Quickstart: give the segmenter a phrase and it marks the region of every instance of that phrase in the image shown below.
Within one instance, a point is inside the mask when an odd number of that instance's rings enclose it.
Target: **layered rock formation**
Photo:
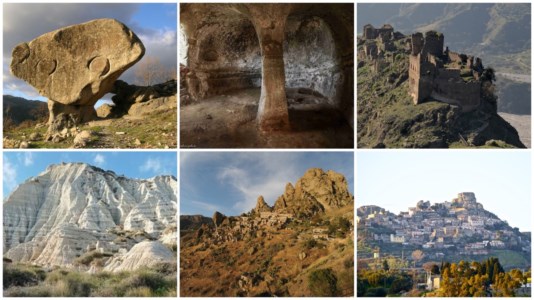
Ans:
[[[49,120],[50,128],[54,131],[93,119],[96,115],[94,108],[95,103],[103,96],[112,90],[115,82],[123,72],[140,60],[144,54],[145,48],[137,36],[125,25],[113,19],[99,19],[63,28],[45,34],[27,43],[21,43],[13,49],[10,69],[12,74],[28,82],[43,96],[48,98],[48,106],[50,114]]]
[[[114,257],[104,270],[117,272],[122,271],[130,271],[145,267],[150,267],[160,263],[172,262],[174,259],[174,254],[166,247],[158,242],[148,241],[144,241],[137,244],[130,249],[126,254]]]
[[[331,170],[326,172],[318,168],[312,168],[307,171],[302,178],[298,179],[294,187],[291,183],[287,183],[284,194],[279,197],[272,208],[263,201],[263,197],[258,198],[258,202],[254,211],[258,213],[264,211],[272,211],[278,213],[285,213],[292,214],[296,216],[310,216],[319,213],[327,212],[347,205],[353,203],[353,197],[348,190],[348,185],[344,176]]]
[[[50,165],[44,172],[35,177],[29,179],[14,190],[4,203],[4,256],[14,261],[29,262],[45,266],[74,266],[77,258],[91,251],[95,251],[108,257],[128,252],[134,246],[142,241],[152,241],[161,245],[165,244],[176,245],[169,236],[176,233],[177,189],[176,177],[168,176],[159,176],[146,180],[132,179],[82,163]]]

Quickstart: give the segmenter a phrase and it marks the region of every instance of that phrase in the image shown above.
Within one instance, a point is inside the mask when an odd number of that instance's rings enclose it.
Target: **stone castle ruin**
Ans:
[[[418,104],[430,98],[451,104],[460,106],[464,112],[474,111],[480,104],[481,84],[480,76],[484,70],[481,59],[450,51],[447,46],[444,52],[444,38],[443,34],[432,31],[427,31],[424,36],[420,33],[411,34],[411,48],[409,72],[409,90],[415,104]]]
[[[478,108],[481,101],[482,77],[485,70],[480,58],[450,51],[448,47],[444,48],[444,35],[435,31],[429,31],[424,34],[418,32],[406,37],[400,33],[395,31],[391,25],[387,24],[378,29],[369,24],[363,27],[363,32],[360,42],[364,44],[358,54],[359,59],[369,59],[374,62],[373,70],[378,71],[382,68],[385,59],[394,59],[386,54],[399,48],[409,54],[409,93],[415,105],[422,103],[431,99],[459,106],[463,112],[469,112]]]

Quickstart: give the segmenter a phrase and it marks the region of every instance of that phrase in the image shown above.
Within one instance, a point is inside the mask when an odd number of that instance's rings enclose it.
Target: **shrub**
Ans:
[[[315,270],[310,273],[308,277],[308,287],[312,294],[312,296],[326,297],[335,296],[338,294],[337,287],[337,279],[331,267],[326,269],[321,269]]]
[[[4,297],[48,297],[52,296],[50,292],[50,288],[47,286],[38,285],[40,286],[36,286],[24,287],[14,286],[10,288],[4,290]]]
[[[311,249],[317,246],[317,244],[318,244],[316,240],[312,239],[308,239],[304,241],[304,244],[303,244],[306,249]]]
[[[354,258],[352,257],[350,257],[346,259],[343,262],[344,268],[348,269],[354,267]]]
[[[385,288],[381,288],[369,288],[366,292],[364,296],[365,297],[385,297],[387,294],[387,292]]]
[[[45,275],[43,270],[23,266],[21,265],[14,265],[8,266],[4,265],[3,276],[3,285],[4,289],[13,286],[28,286],[37,285],[39,281],[43,280]]]

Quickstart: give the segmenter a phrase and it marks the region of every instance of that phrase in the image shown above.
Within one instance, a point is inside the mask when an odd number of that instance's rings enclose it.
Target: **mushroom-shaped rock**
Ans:
[[[48,98],[52,103],[48,105],[51,111],[53,106],[56,110],[49,120],[51,124],[55,116],[59,115],[58,107],[66,106],[89,107],[94,111],[93,107],[100,98],[113,89],[113,85],[122,73],[141,59],[144,54],[145,49],[141,41],[128,27],[114,19],[97,19],[84,23],[65,27],[42,35],[29,42],[21,43],[13,49],[10,69],[13,75],[24,80],[36,88],[40,95]],[[92,115],[83,110],[82,116],[76,118],[82,122]],[[67,114],[77,114],[71,108]]]

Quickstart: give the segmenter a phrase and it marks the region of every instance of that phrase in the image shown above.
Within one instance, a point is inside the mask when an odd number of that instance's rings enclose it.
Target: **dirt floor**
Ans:
[[[505,113],[500,112],[499,115],[503,118],[509,123],[518,131],[520,139],[527,148],[531,148],[531,115],[520,115]]]
[[[293,89],[288,97],[291,131],[262,133],[257,129],[256,118],[260,93],[260,88],[237,91],[223,95],[218,95],[202,101],[181,107],[180,112],[180,142],[181,148],[353,148],[354,131],[338,110],[327,104],[319,104],[319,96],[307,94],[298,94]]]

